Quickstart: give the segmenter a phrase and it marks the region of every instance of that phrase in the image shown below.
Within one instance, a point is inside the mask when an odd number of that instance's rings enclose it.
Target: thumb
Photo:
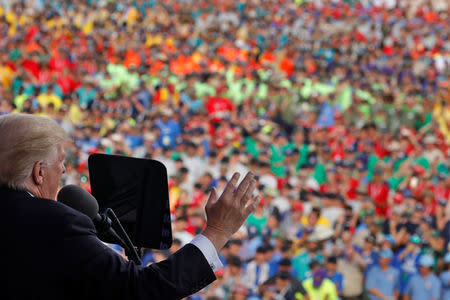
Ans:
[[[216,188],[212,188],[210,195],[206,204],[205,209],[208,210],[217,202],[217,193]]]

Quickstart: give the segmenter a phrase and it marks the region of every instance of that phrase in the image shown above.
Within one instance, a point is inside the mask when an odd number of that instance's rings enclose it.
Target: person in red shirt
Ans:
[[[383,170],[380,168],[376,168],[373,173],[373,180],[369,183],[367,188],[367,192],[369,196],[375,205],[375,214],[378,216],[386,216],[388,209],[388,204],[389,186],[383,179]]]
[[[38,61],[37,53],[34,52],[22,61],[21,66],[27,71],[34,77],[34,79],[38,78],[40,67]]]
[[[215,130],[214,135],[214,145],[219,148],[222,148],[227,146],[234,142],[238,141],[240,136],[239,135],[235,129],[231,126],[231,121],[230,123],[229,118],[224,118],[220,124],[220,126]]]
[[[61,89],[63,94],[67,95],[71,93],[80,85],[70,74],[70,72],[68,68],[64,68],[63,73],[58,79],[57,82]]]
[[[206,108],[207,112],[211,119],[211,122],[215,123],[219,123],[226,117],[230,116],[230,113],[234,110],[233,105],[229,99],[220,97],[209,97],[207,101]]]

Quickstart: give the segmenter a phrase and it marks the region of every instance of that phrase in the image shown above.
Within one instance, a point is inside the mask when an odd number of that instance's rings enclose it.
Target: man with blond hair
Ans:
[[[64,144],[69,139],[62,128],[53,120],[32,115],[12,114],[0,116],[0,209],[3,213],[0,223],[2,242],[0,253],[2,270],[6,278],[0,282],[1,299],[179,299],[194,293],[215,280],[214,272],[222,267],[217,253],[257,205],[259,197],[251,197],[257,183],[249,172],[236,188],[240,174],[235,174],[219,198],[215,190],[212,191],[205,208],[208,221],[204,231],[166,260],[146,267],[140,266],[131,261],[127,261],[99,240],[92,222],[87,216],[55,200],[62,174],[65,170],[64,161],[65,157]]]

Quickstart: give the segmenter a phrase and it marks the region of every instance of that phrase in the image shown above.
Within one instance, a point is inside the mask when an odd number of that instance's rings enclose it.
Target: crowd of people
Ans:
[[[191,299],[366,299],[377,300],[398,299],[425,300],[450,299],[450,40],[450,6],[447,1],[433,0],[271,0],[207,0],[49,1],[45,0],[23,1],[0,1],[0,114],[19,112],[49,116],[57,120],[75,141],[67,146],[67,171],[62,184],[78,184],[90,190],[87,160],[90,154],[98,152],[159,160],[167,167],[174,244],[169,251],[148,250],[143,257],[144,265],[158,261],[188,242],[203,229],[205,218],[203,207],[212,188],[222,191],[233,172],[254,171],[262,198],[259,207],[219,254],[225,267],[216,273],[218,279]]]

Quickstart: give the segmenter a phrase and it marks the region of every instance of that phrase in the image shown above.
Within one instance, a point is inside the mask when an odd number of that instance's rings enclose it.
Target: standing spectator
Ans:
[[[300,253],[292,259],[292,264],[294,268],[297,273],[298,279],[302,281],[311,275],[311,271],[310,264],[316,262],[323,263],[324,259],[322,254],[320,253],[319,244],[314,240],[306,240],[306,246],[305,250]]]
[[[399,271],[390,265],[391,261],[393,257],[393,252],[389,249],[385,249],[379,253],[379,263],[370,270],[367,276],[366,288],[369,294],[369,298],[372,300],[393,300],[398,298],[399,294],[399,285],[400,275]]]
[[[337,263],[337,271],[343,275],[343,279],[342,298],[346,300],[362,300],[363,292],[365,263],[358,253],[351,244],[346,247],[346,248],[344,253],[338,258]]]
[[[343,288],[343,278],[342,274],[337,271],[337,259],[335,256],[332,256],[328,257],[326,266],[327,272],[327,278],[331,280],[335,285],[339,296],[343,295],[342,294]]]
[[[373,181],[368,184],[368,188],[367,192],[370,197],[375,204],[375,214],[379,216],[386,216],[387,212],[388,204],[388,199],[389,187],[387,183],[383,180],[384,172],[381,168],[376,168],[373,172]]]
[[[358,252],[365,263],[365,275],[367,275],[367,273],[373,266],[377,264],[378,260],[378,254],[375,247],[376,243],[375,237],[371,235],[370,235],[365,238],[365,242],[362,249]]]
[[[307,279],[302,283],[308,295],[310,300],[337,300],[338,298],[336,288],[334,284],[331,280],[327,278],[327,272],[324,268],[320,268],[314,272],[312,277]]]
[[[418,273],[418,264],[421,252],[420,247],[420,237],[413,235],[404,249],[399,252],[395,261],[395,264],[399,269],[401,273],[400,287],[400,291],[403,295],[403,293],[407,285],[410,278]]]
[[[434,257],[428,254],[426,254],[420,257],[419,264],[419,270],[420,274],[414,275],[409,281],[404,293],[403,300],[436,300],[440,299],[441,293],[441,283],[438,277],[434,274],[432,270],[434,263]]]
[[[245,277],[245,283],[247,287],[248,287],[252,294],[257,294],[258,290],[258,286],[266,281],[269,277],[269,264],[265,261],[265,256],[267,249],[265,245],[262,245],[257,248],[253,261],[248,263],[244,277]]]
[[[179,123],[172,119],[173,114],[172,109],[164,108],[161,113],[161,117],[155,124],[159,129],[161,133],[159,142],[161,146],[174,148],[176,143],[176,139],[180,136],[181,132]]]
[[[290,239],[294,239],[297,235],[303,228],[303,223],[302,225],[301,220],[303,213],[303,205],[300,203],[296,203],[292,206],[291,211],[291,213],[286,216],[283,220],[281,224],[282,230],[287,233],[287,237]]]

